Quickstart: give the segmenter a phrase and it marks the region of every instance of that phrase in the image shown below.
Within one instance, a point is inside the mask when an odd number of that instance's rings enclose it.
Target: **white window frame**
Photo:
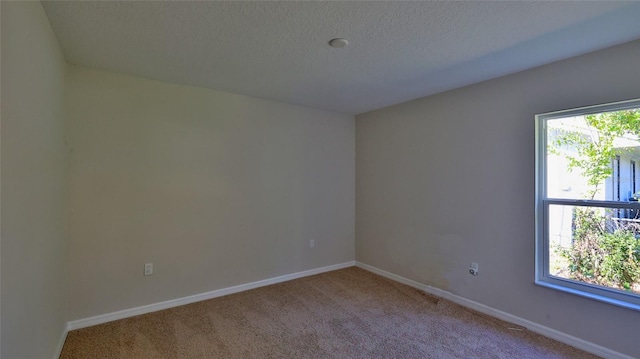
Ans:
[[[548,198],[546,188],[546,152],[547,148],[546,129],[547,121],[560,118],[636,108],[640,107],[640,99],[624,101],[539,114],[535,116],[536,126],[536,156],[535,161],[536,171],[535,206],[536,238],[535,283],[538,285],[627,308],[640,311],[640,295],[620,291],[577,281],[554,276],[549,273],[549,265],[548,210],[550,205],[561,205],[595,207],[616,208],[640,208],[640,204],[636,202],[624,202],[593,200],[580,200]]]

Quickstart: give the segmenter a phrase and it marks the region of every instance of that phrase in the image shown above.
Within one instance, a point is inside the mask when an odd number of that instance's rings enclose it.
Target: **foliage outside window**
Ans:
[[[640,206],[635,164],[640,162],[640,100],[623,102],[544,114],[536,116],[537,124],[537,192],[536,210],[537,240],[536,283],[554,288],[640,310]]]

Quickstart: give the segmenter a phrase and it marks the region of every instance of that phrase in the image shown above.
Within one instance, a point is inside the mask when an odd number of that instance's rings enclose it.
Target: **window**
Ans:
[[[640,158],[640,99],[536,115],[536,284],[634,309],[640,311],[640,203],[636,186],[635,159]]]

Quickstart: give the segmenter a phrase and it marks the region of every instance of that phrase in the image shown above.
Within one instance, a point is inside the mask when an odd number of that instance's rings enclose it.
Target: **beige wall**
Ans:
[[[66,322],[66,260],[67,242],[65,234],[65,157],[63,117],[65,62],[40,2],[13,3],[2,1],[1,6],[1,127],[1,287],[2,297],[1,308],[2,358],[53,358],[62,335]]]
[[[78,319],[353,260],[354,256],[355,166],[355,124],[354,117],[192,87],[181,86],[70,66],[67,91],[68,132],[70,151],[70,320]],[[142,275],[144,262],[154,262],[154,275],[146,277]],[[315,239],[315,248],[309,248],[309,239]]]
[[[639,357],[640,312],[628,310],[534,285],[534,115],[538,113],[640,97],[640,41],[628,44],[468,87],[356,116],[356,260],[417,281],[441,288],[470,299],[629,355]],[[479,262],[480,276],[474,277],[467,273],[470,261]]]

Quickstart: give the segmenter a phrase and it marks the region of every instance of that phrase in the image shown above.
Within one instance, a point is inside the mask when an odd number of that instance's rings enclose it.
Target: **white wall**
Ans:
[[[640,72],[638,68],[640,41],[623,45],[479,84],[356,116],[356,260],[405,277],[441,288],[470,299],[632,356],[639,357],[640,313],[534,285],[534,114],[632,98],[640,96]],[[467,273],[470,261],[479,262],[481,275],[474,277]]]
[[[354,117],[204,89],[169,84],[71,66],[67,80],[68,133],[70,150],[70,320],[74,320],[310,269],[354,260],[355,214],[355,122]],[[146,277],[142,275],[144,262],[154,262],[155,274]],[[315,248],[309,249],[309,239],[315,239]]]
[[[52,358],[55,354],[66,324],[66,263],[67,241],[65,233],[65,171],[64,122],[63,117],[65,62],[40,2],[9,2],[1,1],[1,127],[1,285],[1,324],[2,358]]]

